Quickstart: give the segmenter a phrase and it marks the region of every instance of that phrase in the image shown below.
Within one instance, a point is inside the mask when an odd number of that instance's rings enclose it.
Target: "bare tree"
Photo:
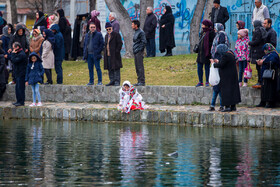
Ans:
[[[140,20],[139,20],[141,24],[141,28],[143,29],[146,17],[146,11],[147,7],[154,7],[154,0],[140,0]]]
[[[59,5],[58,1],[60,0],[25,0],[28,5],[31,9],[31,10],[35,10],[34,13],[39,10],[45,13],[50,14],[54,13],[55,9],[59,8],[58,7],[58,3]]]
[[[88,12],[92,12],[91,11],[96,9],[96,0],[91,0],[89,1],[90,5],[90,11]]]
[[[134,32],[132,28],[131,27],[131,20],[129,15],[127,11],[123,6],[121,2],[117,0],[118,1],[112,0],[105,0],[105,2],[111,12],[115,12],[117,16],[118,20],[120,24],[120,28],[124,39],[124,41],[126,52],[125,57],[129,58],[133,56],[133,38]]]
[[[203,13],[206,2],[206,0],[198,0],[196,5],[193,17],[191,21],[190,34],[190,46],[191,52],[194,47],[199,41],[199,37],[200,23]]]
[[[10,0],[10,5],[11,9],[10,12],[11,10],[12,24],[18,23],[17,22],[17,11],[16,0]]]
[[[205,7],[204,16],[203,20],[204,19],[207,19],[211,20],[211,15],[210,17],[212,9],[214,0],[207,0]]]

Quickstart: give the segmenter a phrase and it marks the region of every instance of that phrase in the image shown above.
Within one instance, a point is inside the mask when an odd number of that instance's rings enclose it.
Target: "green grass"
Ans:
[[[197,73],[196,58],[196,54],[192,54],[190,55],[181,55],[169,57],[144,58],[144,62],[146,81],[146,85],[168,85],[189,86],[193,86],[197,84],[198,80]],[[89,75],[87,65],[84,61],[64,61],[63,64],[64,84],[69,85],[86,85],[89,81]],[[128,80],[132,83],[137,83],[137,77],[135,69],[134,59],[123,59],[123,67],[121,70],[121,82]],[[109,81],[108,75],[108,71],[103,69],[103,60],[101,60],[101,66],[103,77],[103,84],[107,84]],[[253,79],[249,80],[249,85],[253,85],[256,81],[256,71],[253,70]],[[97,82],[97,74],[94,68],[94,75],[95,85]],[[56,81],[56,74],[53,69],[53,76],[54,84]]]

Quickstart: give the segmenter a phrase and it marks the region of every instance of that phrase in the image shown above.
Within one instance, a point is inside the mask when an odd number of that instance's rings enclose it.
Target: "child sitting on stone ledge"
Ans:
[[[119,110],[126,113],[130,113],[131,110],[142,110],[148,108],[143,100],[143,97],[138,93],[136,88],[128,81],[125,81],[122,86],[122,87],[119,91],[120,97],[120,101],[118,106],[118,110]]]

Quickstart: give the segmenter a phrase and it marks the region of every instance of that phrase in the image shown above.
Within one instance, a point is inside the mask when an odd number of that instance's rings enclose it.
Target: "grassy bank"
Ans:
[[[146,79],[146,85],[173,85],[188,86],[192,86],[196,85],[198,81],[197,72],[196,59],[196,55],[181,55],[169,57],[144,58],[144,62]],[[71,85],[84,85],[88,83],[89,77],[87,65],[84,61],[63,61],[64,84]],[[123,59],[123,67],[121,70],[121,82],[128,80],[132,83],[137,83],[137,78],[135,69],[134,60],[132,59]],[[108,71],[103,69],[103,61],[101,61],[101,65],[103,77],[103,84],[107,84],[109,81],[108,75]],[[256,71],[253,71],[254,78],[249,81],[249,85],[255,84],[256,80]],[[97,82],[97,74],[94,68],[95,81],[95,85]],[[56,75],[53,69],[53,79],[56,83]]]

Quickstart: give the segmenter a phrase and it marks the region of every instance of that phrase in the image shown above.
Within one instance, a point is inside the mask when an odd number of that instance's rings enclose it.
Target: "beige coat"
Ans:
[[[43,46],[42,54],[43,68],[46,69],[54,69],[54,61],[55,63],[54,55],[51,43],[47,40],[46,39],[43,43],[42,48]]]
[[[30,52],[35,52],[40,56],[39,50],[40,52],[41,45],[44,40],[45,39],[41,36],[36,37],[38,38],[31,38],[30,41]]]

